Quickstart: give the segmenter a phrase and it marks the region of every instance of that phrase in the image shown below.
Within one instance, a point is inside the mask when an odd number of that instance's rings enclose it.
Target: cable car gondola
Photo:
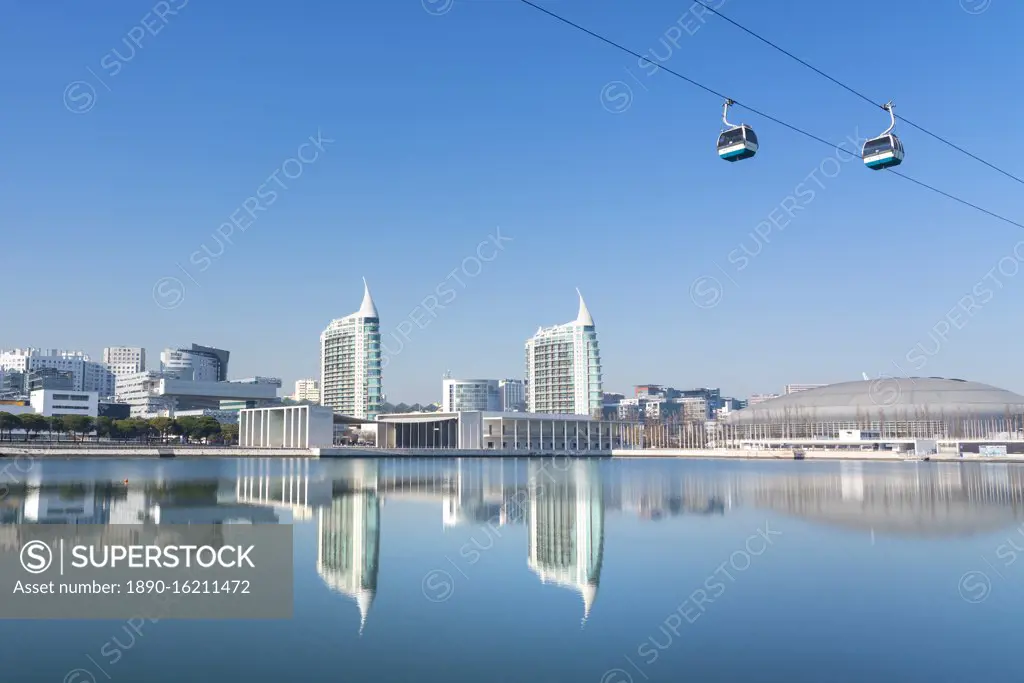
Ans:
[[[862,151],[862,156],[866,166],[874,170],[880,170],[900,165],[904,157],[904,150],[901,142],[897,136],[891,133],[895,126],[895,117],[891,100],[881,107],[890,113],[891,123],[888,129],[881,135],[865,142]]]
[[[729,98],[724,104],[723,109],[722,120],[726,128],[720,135],[717,145],[719,156],[726,161],[733,162],[753,157],[758,149],[758,142],[757,137],[752,128],[745,124],[735,126],[729,123],[727,119],[728,108],[735,102]]]

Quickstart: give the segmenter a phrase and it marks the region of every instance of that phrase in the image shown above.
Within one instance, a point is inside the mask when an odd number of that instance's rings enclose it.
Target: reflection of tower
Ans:
[[[360,611],[360,634],[365,624],[367,615],[374,598],[377,585],[380,526],[380,505],[377,493],[368,491],[341,494],[334,498],[329,506],[317,509],[318,531],[317,571],[329,588],[355,599]]]
[[[597,594],[603,555],[604,498],[597,463],[576,460],[568,471],[563,471],[550,461],[544,464],[530,463],[530,480],[533,486],[529,511],[529,567],[538,574],[542,582],[551,583],[576,590],[581,593],[584,604],[583,625],[588,618]]]

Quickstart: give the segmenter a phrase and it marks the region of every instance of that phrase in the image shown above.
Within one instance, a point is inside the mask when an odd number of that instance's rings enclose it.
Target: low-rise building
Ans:
[[[98,417],[106,417],[115,420],[122,420],[131,418],[131,406],[127,404],[114,402],[100,401],[98,404]]]
[[[221,424],[238,424],[240,411],[224,410],[202,409],[200,410],[183,410],[175,411],[174,418],[177,419],[184,417],[211,417]]]
[[[628,441],[628,433],[635,425],[616,421],[596,420],[587,416],[570,414],[547,414],[470,411],[458,412],[389,414],[380,416],[377,423],[377,447],[394,449],[489,450],[529,453],[575,453],[591,451],[607,452],[614,448],[619,448]]]
[[[63,390],[39,389],[32,392],[30,400],[34,412],[47,417],[57,415],[79,415],[93,417],[98,417],[98,392],[82,392]]]

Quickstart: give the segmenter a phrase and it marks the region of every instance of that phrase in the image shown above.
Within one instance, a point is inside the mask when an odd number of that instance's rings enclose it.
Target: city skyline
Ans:
[[[732,395],[777,392],[790,382],[832,383],[867,373],[959,377],[1024,391],[1024,368],[1005,364],[1024,328],[1012,311],[1021,294],[1019,231],[895,177],[838,160],[834,151],[739,108],[734,114],[756,127],[763,147],[756,158],[730,165],[716,157],[722,102],[513,3],[468,3],[438,17],[414,3],[397,13],[387,2],[345,7],[314,0],[309,11],[341,32],[332,37],[308,32],[308,12],[259,2],[249,8],[248,22],[225,35],[223,25],[238,19],[231,8],[188,5],[140,50],[123,35],[149,8],[67,6],[57,16],[36,2],[11,6],[6,48],[21,55],[48,44],[50,59],[31,62],[7,88],[16,106],[2,134],[9,167],[20,169],[5,218],[13,235],[43,235],[49,276],[32,284],[33,307],[8,307],[0,345],[79,347],[99,359],[102,347],[123,344],[158,351],[185,334],[233,352],[240,377],[272,372],[289,384],[318,374],[315,340],[327,321],[342,313],[361,273],[371,280],[388,335],[432,295],[445,307],[420,315],[404,351],[390,361],[387,394],[407,402],[435,401],[436,379],[447,368],[464,377],[520,377],[522,341],[540,325],[565,319],[562,293],[579,286],[599,317],[606,388],[621,391],[638,382],[721,387]],[[744,22],[879,98],[895,100],[898,112],[979,154],[999,149],[1012,169],[1018,143],[984,120],[977,103],[987,101],[1003,65],[1016,63],[1014,27],[1024,22],[1024,5],[1002,1],[973,16],[952,1],[931,13],[873,0],[857,11],[798,0],[790,12],[762,2],[742,7]],[[643,52],[650,48],[674,68],[836,143],[877,134],[889,123],[885,114],[750,40],[724,21],[663,0],[630,11],[565,0],[556,9]],[[1020,221],[1024,200],[1013,182],[901,123],[908,174]],[[303,34],[300,47],[275,55],[275,74],[253,107],[253,77],[239,52],[283,37]],[[336,76],[325,52],[343,61],[380,50],[370,36],[392,35],[398,48],[340,90],[321,87]],[[857,48],[879,16],[920,29],[881,52]],[[116,273],[117,314],[69,303],[80,292],[94,290],[101,273]],[[630,85],[629,109],[611,114],[600,90],[614,80]],[[111,45],[134,56],[113,79],[99,63]],[[242,204],[262,189],[277,199],[252,221]],[[309,268],[313,256],[338,259],[359,268]],[[971,69],[943,45],[980,55]],[[823,54],[818,36],[827,32],[843,50]],[[441,74],[418,58],[428,54],[452,67]],[[715,54],[729,44],[729,60],[692,60],[690,56]],[[1024,96],[1010,91],[1000,107],[1013,112]],[[238,116],[233,126],[209,126],[225,112]],[[81,81],[92,81],[95,107],[68,111],[91,102]],[[348,92],[366,92],[364,106],[353,107]],[[416,93],[416,116],[409,119],[408,93]],[[525,36],[536,40],[536,51],[518,48]],[[865,323],[855,330],[837,323],[851,318]],[[66,103],[61,88],[78,83]],[[463,57],[486,53],[477,66]],[[196,89],[179,93],[182,78]]]

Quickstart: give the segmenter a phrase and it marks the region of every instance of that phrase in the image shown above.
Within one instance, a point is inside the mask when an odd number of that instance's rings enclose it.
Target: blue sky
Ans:
[[[154,359],[163,346],[199,342],[232,350],[232,375],[281,375],[287,382],[317,372],[318,335],[330,320],[357,310],[367,276],[388,336],[404,321],[419,320],[384,374],[389,400],[437,401],[441,376],[523,376],[523,341],[539,327],[575,318],[575,286],[582,290],[599,328],[608,391],[648,382],[717,386],[734,395],[780,390],[788,382],[828,382],[904,372],[971,378],[1024,392],[1024,369],[1015,363],[1024,277],[1013,251],[1024,232],[889,175],[835,160],[835,152],[738,108],[732,117],[754,125],[762,142],[757,158],[734,165],[715,158],[721,101],[665,73],[648,74],[632,58],[512,0],[387,0],[360,3],[167,0],[156,18],[151,0],[111,3],[11,1],[0,29],[0,51],[6,63],[0,173],[9,282],[0,346],[63,346],[98,354],[107,344],[145,345]],[[720,10],[879,101],[894,99],[897,112],[1021,176],[1024,145],[1014,133],[1022,104],[1018,37],[1024,6],[1009,0],[840,0],[726,0]],[[695,19],[689,2],[546,0],[543,5],[641,52],[654,49],[667,66],[832,142],[881,133],[887,116],[715,17]],[[1024,223],[1021,186],[904,125],[905,173]],[[414,311],[455,269],[457,297],[433,318]],[[247,220],[243,204],[276,172],[284,184],[272,205]],[[478,269],[473,255],[500,226],[505,248]],[[788,221],[778,207],[802,187],[816,192]],[[233,215],[241,219],[225,247],[213,235]],[[759,238],[755,228],[773,218],[779,227]],[[301,149],[318,132],[333,142]],[[633,95],[622,112],[621,84],[628,83]],[[974,289],[988,277],[990,297]],[[310,163],[285,163],[300,152]]]

